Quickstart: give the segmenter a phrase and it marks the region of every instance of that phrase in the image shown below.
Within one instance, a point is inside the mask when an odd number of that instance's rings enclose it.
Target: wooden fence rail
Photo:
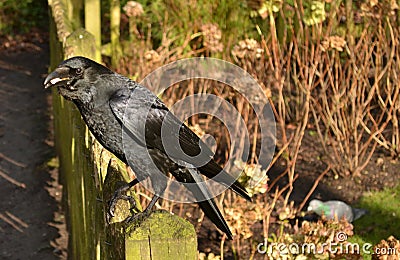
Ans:
[[[91,135],[73,104],[60,97],[54,88],[53,93],[53,103],[56,147],[60,162],[60,179],[64,188],[64,197],[69,237],[69,247],[68,254],[71,259],[197,259],[197,243],[195,230],[191,224],[180,218],[165,212],[154,213],[137,227],[116,223],[109,225],[105,223],[105,213],[108,207],[107,202],[111,197],[115,187],[121,181],[130,181],[124,165],[102,148]],[[84,56],[100,62],[101,37],[100,32],[100,0],[48,0],[50,13],[50,70],[54,69],[62,60],[74,56]],[[81,16],[84,11],[84,22],[87,30],[83,28]],[[111,0],[114,9],[117,1]]]

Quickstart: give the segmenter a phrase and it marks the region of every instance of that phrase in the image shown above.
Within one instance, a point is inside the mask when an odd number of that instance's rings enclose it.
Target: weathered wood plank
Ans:
[[[121,18],[120,1],[118,0],[110,0],[110,14],[111,44],[111,50],[112,54],[111,58],[112,66],[116,67],[118,64],[122,52],[120,44],[120,16]]]
[[[95,44],[96,48],[95,59],[97,62],[101,62],[101,55],[100,51],[101,47],[101,7],[100,0],[85,0],[84,8],[85,10],[85,29],[95,37]]]
[[[162,260],[173,259],[183,259],[192,260],[197,259],[197,236],[194,227],[187,221],[177,216],[165,211],[156,211],[151,214],[150,217],[141,222],[137,222],[130,225],[127,229],[126,234],[127,236],[125,241],[126,255],[126,260],[143,260],[158,259]]]

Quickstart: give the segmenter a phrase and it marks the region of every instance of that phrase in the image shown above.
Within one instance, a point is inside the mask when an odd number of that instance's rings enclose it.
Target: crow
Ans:
[[[104,66],[94,61],[84,57],[76,56],[63,61],[55,70],[48,75],[44,82],[44,88],[58,87],[59,94],[76,105],[84,121],[97,140],[108,150],[125,163],[130,165],[137,178],[117,190],[109,205],[108,215],[113,216],[115,204],[118,199],[126,199],[123,193],[144,179],[150,179],[155,194],[143,212],[130,217],[128,222],[140,216],[145,217],[149,216],[154,205],[165,190],[167,183],[158,173],[168,176],[170,174],[179,182],[186,185],[207,217],[232,240],[232,234],[227,224],[210,193],[200,174],[216,181],[231,189],[247,200],[252,201],[244,187],[214,161],[212,152],[201,140],[198,136],[169,111],[165,104],[147,88],[124,76],[116,73]],[[168,145],[173,147],[171,152],[166,149],[166,143],[163,143],[163,136],[174,137],[179,140],[178,145]]]

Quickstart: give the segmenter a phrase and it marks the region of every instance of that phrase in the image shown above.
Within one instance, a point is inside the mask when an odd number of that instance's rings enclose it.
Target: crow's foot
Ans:
[[[114,194],[111,200],[110,199],[107,215],[107,220],[109,224],[111,220],[115,215],[115,211],[117,204],[118,200],[124,200],[129,202],[130,204],[130,210],[134,210],[139,211],[136,206],[136,202],[134,198],[131,196],[124,194],[132,187],[129,183],[117,189]]]

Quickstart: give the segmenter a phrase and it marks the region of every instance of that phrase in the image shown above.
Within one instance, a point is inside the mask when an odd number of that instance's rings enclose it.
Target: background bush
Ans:
[[[33,27],[39,27],[44,28],[48,25],[47,10],[47,0],[22,0],[18,1],[10,0],[2,0],[0,3],[0,34],[12,34],[29,32]]]

